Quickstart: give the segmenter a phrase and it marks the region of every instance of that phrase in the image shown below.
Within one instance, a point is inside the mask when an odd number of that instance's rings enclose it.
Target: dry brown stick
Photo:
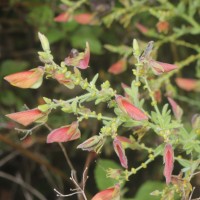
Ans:
[[[67,178],[66,174],[57,168],[53,166],[46,160],[40,157],[41,156],[28,150],[23,148],[21,145],[15,143],[7,137],[2,134],[0,134],[0,141],[3,142],[13,148],[18,151],[23,155],[34,161],[39,164],[45,166],[47,169],[52,171],[53,173],[58,175],[65,179],[67,179]]]

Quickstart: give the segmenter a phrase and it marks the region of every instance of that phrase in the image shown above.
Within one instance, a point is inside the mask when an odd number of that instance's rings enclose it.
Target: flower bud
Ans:
[[[193,114],[192,121],[191,119],[193,129],[199,129],[200,127],[200,114],[195,114],[194,116]]]
[[[126,60],[124,59],[120,59],[120,60],[113,64],[109,67],[108,72],[113,74],[116,75],[121,73],[125,71],[127,67]]]
[[[166,144],[164,151],[164,165],[165,163],[164,170],[164,175],[166,179],[166,184],[169,184],[171,181],[171,177],[174,165],[174,152],[172,147],[171,144]]]
[[[79,145],[78,144],[77,148],[88,151],[92,151],[92,150],[96,152],[97,153],[99,153],[105,141],[102,135],[97,136],[96,134],[95,136],[93,136],[85,141]]]
[[[72,124],[64,126],[61,127],[52,131],[47,137],[47,143],[60,142],[66,142],[80,138],[81,134],[80,135],[80,130],[78,128],[78,122],[73,122]]]
[[[42,47],[42,48],[45,52],[49,52],[50,50],[49,42],[45,35],[40,33],[41,32],[38,32],[38,36],[40,40]]]
[[[168,100],[172,108],[172,110],[176,119],[179,120],[181,120],[181,118],[183,114],[183,110],[181,108],[172,98],[168,97]]]
[[[140,56],[141,53],[140,52],[139,46],[137,41],[135,38],[133,41],[133,54],[136,58]]]
[[[120,160],[121,165],[125,168],[128,168],[128,164],[127,157],[126,157],[124,148],[123,148],[120,140],[116,137],[113,142],[113,146],[116,153]]]
[[[175,81],[179,88],[180,88],[186,91],[200,91],[200,81],[196,80],[197,79],[182,78],[176,78]]]
[[[144,120],[148,120],[148,119],[147,115],[143,113],[140,109],[136,107],[132,104],[130,103],[128,99],[120,95],[116,95],[116,101],[120,109],[127,114],[132,118],[135,120],[139,121]]]

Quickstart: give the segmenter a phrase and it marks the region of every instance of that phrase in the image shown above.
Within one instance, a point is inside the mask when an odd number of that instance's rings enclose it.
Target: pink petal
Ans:
[[[70,16],[69,15],[69,14],[65,12],[66,13],[62,13],[55,17],[54,20],[56,22],[67,22],[68,21]]]
[[[125,168],[128,168],[128,163],[127,158],[125,154],[125,150],[124,150],[120,141],[120,139],[119,141],[117,137],[116,137],[113,142],[114,149],[116,153],[120,160],[121,165]]]
[[[152,68],[156,75],[163,74],[161,73],[169,72],[178,68],[176,65],[165,63],[153,60],[152,61],[151,59],[150,64],[152,67]]]
[[[166,144],[164,152],[164,161],[165,165],[164,170],[164,175],[166,179],[166,183],[169,184],[171,181],[171,177],[174,165],[174,154],[173,149],[171,145],[172,144]]]
[[[80,24],[90,24],[93,18],[93,15],[89,13],[81,13],[83,14],[78,14],[74,16],[75,21],[79,23]]]
[[[85,69],[89,67],[88,64],[89,66],[90,54],[90,49],[89,44],[90,43],[86,42],[86,45],[84,57],[81,61],[80,59],[79,65],[77,67],[81,69]]]
[[[3,78],[7,81],[12,85],[17,87],[24,88],[37,88],[41,85],[44,72],[43,68],[39,67],[28,71],[25,71],[12,74],[5,77]]]
[[[28,110],[14,113],[8,114],[5,116],[25,126],[27,126],[32,123],[45,116],[46,114],[47,113],[42,113],[39,109],[35,108],[37,109]]]
[[[115,186],[116,187],[109,188],[102,191],[96,194],[91,200],[111,200],[117,197],[118,195],[119,197],[119,193],[120,187],[117,183]]]
[[[170,104],[172,107],[172,109],[176,119],[179,120],[181,119],[183,112],[179,105],[175,102],[172,98],[168,97],[168,100]]]
[[[121,136],[116,136],[116,137],[119,141],[123,143],[124,141],[124,143],[128,143],[131,144],[132,143],[131,140],[125,137]]]
[[[144,34],[148,32],[149,31],[147,27],[146,27],[140,23],[136,23],[136,27],[140,32]]]
[[[175,80],[177,85],[182,89],[186,90],[187,91],[191,91],[196,89],[198,85],[198,81],[194,79],[180,78],[176,78]]]
[[[122,59],[118,61],[109,67],[111,68],[108,69],[108,73],[109,72],[115,75],[119,74],[125,71],[126,69],[126,60],[124,59]]]
[[[127,100],[126,98],[119,95],[117,95],[116,98],[116,100],[120,109],[126,113],[132,118],[135,120],[139,121],[144,120],[148,120],[147,114],[146,116],[140,109],[136,107]]]
[[[78,123],[76,122],[74,122],[70,125],[64,126],[54,130],[47,136],[47,143],[60,142],[65,142],[73,140],[80,138],[80,132],[78,128]]]

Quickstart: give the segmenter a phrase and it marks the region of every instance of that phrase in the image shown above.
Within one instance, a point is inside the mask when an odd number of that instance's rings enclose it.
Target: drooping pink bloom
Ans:
[[[183,110],[181,108],[172,98],[168,97],[168,100],[172,108],[172,110],[176,119],[179,120],[180,120],[183,114]]]
[[[123,167],[127,169],[128,168],[128,164],[127,157],[126,158],[124,147],[123,149],[122,144],[119,137],[115,137],[115,139],[113,141],[113,146],[116,153],[119,158],[120,162]]]
[[[187,78],[176,78],[175,80],[177,85],[182,89],[188,91],[192,91],[197,90],[195,89],[199,86],[197,85],[200,85],[198,80]]]
[[[25,71],[12,74],[5,77],[3,78],[7,81],[12,85],[17,87],[24,88],[30,88],[35,89],[41,86],[43,80],[44,70],[42,67],[37,67],[39,68],[35,68],[28,71]]]
[[[69,13],[65,12],[63,13],[62,13],[55,17],[54,20],[56,22],[67,22],[68,21],[70,17]]]
[[[116,95],[116,101],[120,109],[127,114],[132,118],[135,120],[139,121],[144,120],[148,120],[148,116],[142,111],[138,108],[136,107],[131,103],[130,103],[128,99],[120,95]]]
[[[78,14],[74,16],[74,20],[80,24],[90,24],[93,18],[93,15],[89,13],[80,13],[82,14]]]
[[[116,184],[114,187],[108,188],[96,194],[92,199],[93,200],[109,200],[120,199],[120,188],[119,184]]]
[[[171,177],[174,165],[174,152],[172,147],[171,144],[166,144],[164,151],[164,165],[165,163],[164,170],[164,175],[166,179],[166,184],[169,184],[171,181]]]
[[[90,56],[90,49],[89,44],[87,41],[86,44],[85,52],[78,53],[77,55],[69,56],[65,59],[65,64],[69,66],[73,66],[81,69],[85,69],[89,67],[88,64],[89,64]]]
[[[126,69],[127,64],[126,66],[126,60],[124,59],[120,59],[120,60],[113,64],[109,67],[108,72],[113,74],[116,75],[121,73],[125,71]]]
[[[140,23],[136,23],[136,27],[140,32],[144,34],[148,32],[149,31],[147,27],[146,27]]]
[[[150,59],[149,64],[151,67],[153,71],[156,75],[159,75],[163,73],[169,72],[178,68],[176,65],[165,63],[153,60],[151,60]]]
[[[80,130],[78,128],[78,122],[73,122],[72,124],[60,127],[60,128],[53,130],[49,135],[48,133],[47,139],[47,143],[60,142],[66,142],[74,140],[80,138],[81,134],[80,135]]]
[[[25,126],[27,126],[32,123],[35,122],[39,122],[46,119],[47,115],[47,113],[42,112],[37,108],[29,110],[8,114],[5,116]]]

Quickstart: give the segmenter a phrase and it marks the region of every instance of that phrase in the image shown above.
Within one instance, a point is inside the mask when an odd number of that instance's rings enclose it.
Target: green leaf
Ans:
[[[135,200],[160,200],[160,196],[154,196],[150,195],[150,193],[156,190],[162,190],[165,186],[165,184],[161,182],[155,181],[148,181],[144,183],[139,189],[134,199]]]
[[[78,29],[79,30],[72,34],[71,37],[71,42],[73,47],[76,48],[80,48],[85,49],[85,44],[87,40],[89,43],[91,52],[97,54],[102,54],[103,50],[102,51],[102,46],[98,38],[97,39],[98,33],[98,29],[96,32],[95,28],[93,31],[90,27],[85,26],[87,27],[82,27]]]
[[[106,159],[99,159],[96,165],[94,172],[95,179],[97,186],[99,190],[103,190],[109,187],[111,187],[117,183],[117,180],[106,177],[106,170],[110,169],[108,168],[118,169],[122,169],[121,166],[114,162]]]
[[[0,101],[4,104],[8,106],[15,105],[16,103],[17,98],[12,91],[6,90],[4,90],[4,92],[0,94]]]
[[[24,61],[10,60],[6,60],[1,64],[0,71],[0,79],[7,75],[8,75],[22,71],[27,68],[29,64],[27,63],[29,62]]]
[[[53,29],[49,30],[46,34],[46,35],[48,39],[50,44],[54,43],[64,38],[65,37],[65,33],[64,32],[59,30],[60,29]]]

